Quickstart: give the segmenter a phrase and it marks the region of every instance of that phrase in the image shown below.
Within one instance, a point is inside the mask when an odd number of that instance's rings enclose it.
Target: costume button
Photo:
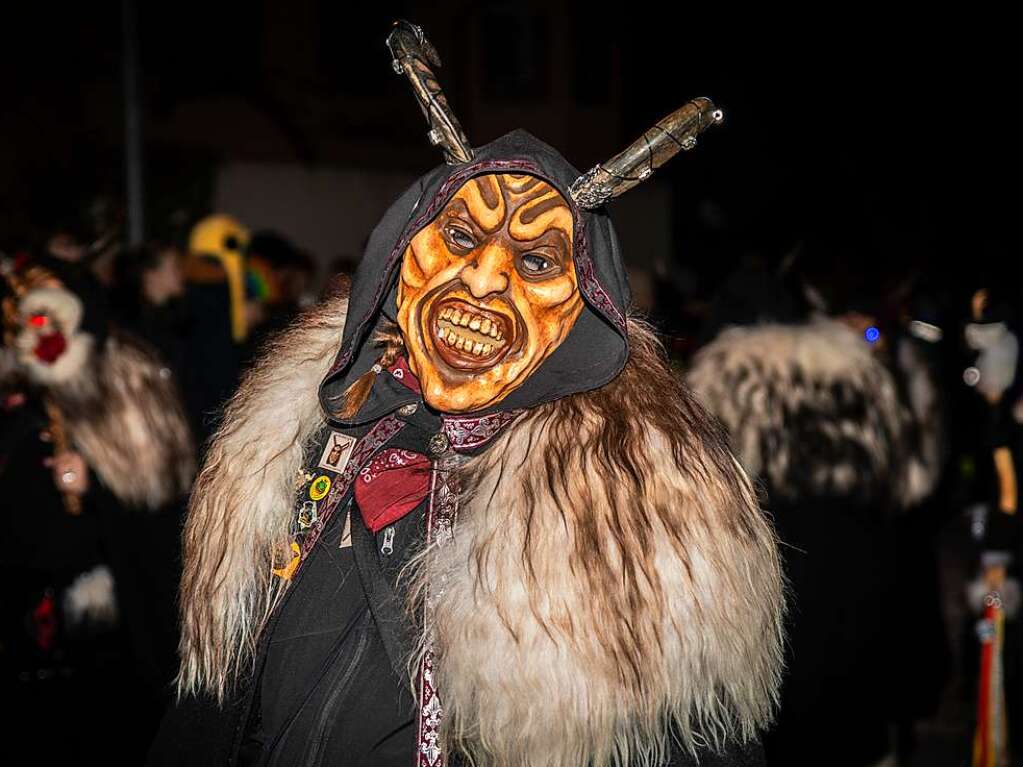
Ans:
[[[309,496],[314,501],[320,500],[328,494],[331,486],[331,480],[327,475],[322,475],[315,479],[309,489]]]
[[[431,453],[435,455],[440,455],[447,451],[449,445],[449,441],[446,435],[442,432],[439,432],[432,436],[429,442],[429,448]]]
[[[418,407],[417,403],[411,403],[403,406],[398,409],[398,414],[404,416],[411,416],[417,411]]]

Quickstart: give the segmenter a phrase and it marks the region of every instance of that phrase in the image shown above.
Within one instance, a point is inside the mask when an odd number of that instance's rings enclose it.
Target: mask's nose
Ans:
[[[512,256],[504,247],[495,244],[486,246],[464,267],[461,273],[461,279],[475,298],[483,299],[492,294],[504,292],[508,287]]]

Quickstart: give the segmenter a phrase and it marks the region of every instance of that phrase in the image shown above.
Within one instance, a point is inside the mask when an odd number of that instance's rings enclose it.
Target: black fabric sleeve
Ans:
[[[176,703],[172,703],[164,716],[145,763],[147,767],[174,767],[186,765],[190,767],[222,767],[229,764],[232,757],[231,752],[244,701],[240,699],[219,707],[216,702],[207,697],[189,696]]]

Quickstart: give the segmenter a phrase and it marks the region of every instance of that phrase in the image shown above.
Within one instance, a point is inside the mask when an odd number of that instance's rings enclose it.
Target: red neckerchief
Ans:
[[[380,451],[361,471],[355,481],[354,494],[365,523],[370,530],[375,533],[399,520],[418,506],[429,493],[431,470],[431,460],[424,455],[414,451],[391,448]],[[417,395],[421,392],[419,382],[408,366],[406,359],[402,355],[386,371]]]

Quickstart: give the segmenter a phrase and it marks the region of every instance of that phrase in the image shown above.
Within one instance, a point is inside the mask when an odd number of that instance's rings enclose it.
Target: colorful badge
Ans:
[[[299,546],[296,542],[291,542],[290,549],[292,557],[289,563],[283,567],[272,570],[273,574],[287,581],[291,580],[301,561],[301,550]]]
[[[313,481],[309,489],[309,496],[314,501],[319,501],[328,494],[331,486],[331,481],[329,477],[325,475],[321,475]]]
[[[348,461],[357,440],[353,437],[348,436],[331,430],[317,466],[335,472],[343,471]]]
[[[302,529],[306,529],[315,524],[318,518],[316,503],[311,500],[305,500],[300,510],[298,516],[298,523]]]

